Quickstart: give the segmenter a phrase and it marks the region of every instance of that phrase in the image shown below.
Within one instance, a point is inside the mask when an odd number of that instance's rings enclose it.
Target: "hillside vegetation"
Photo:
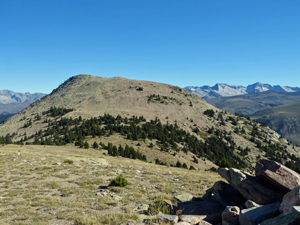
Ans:
[[[270,91],[265,92],[231,97],[221,98],[207,99],[207,101],[218,108],[226,111],[232,113],[237,113],[251,117],[253,119],[266,123],[269,127],[277,132],[287,138],[295,144],[300,145],[300,125],[299,120],[300,116],[299,109],[300,96],[300,92],[285,93]]]
[[[300,114],[299,109],[300,105],[300,101],[296,102],[295,102],[288,104],[259,111],[251,115],[251,118],[265,123],[274,130],[275,130],[290,140],[295,144],[300,145]]]
[[[256,93],[236,96],[215,98],[206,99],[207,102],[213,105],[218,108],[231,113],[237,113],[248,116],[258,111],[274,107],[292,103],[300,100],[300,92],[295,92],[287,93],[272,91],[266,91],[264,92]]]
[[[10,118],[0,126],[3,143],[51,145],[74,145],[85,148],[91,147],[110,150],[109,154],[132,158],[138,158],[145,161],[154,162],[158,164],[196,169],[215,165],[240,168],[250,168],[259,159],[265,157],[275,159],[287,165],[293,162],[300,171],[300,163],[296,159],[299,155],[299,150],[275,132],[261,124],[253,122],[248,118],[223,112],[212,106],[202,99],[178,87],[152,82],[130,80],[123,78],[103,78],[86,75],[80,75],[71,78],[62,84],[49,95],[36,102],[18,114]]]

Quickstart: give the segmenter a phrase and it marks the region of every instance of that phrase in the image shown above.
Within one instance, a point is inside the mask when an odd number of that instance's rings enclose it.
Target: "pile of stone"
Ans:
[[[298,205],[300,205],[300,175],[286,167],[272,160],[261,160],[256,164],[255,173],[255,177],[235,169],[219,168],[218,173],[229,182],[230,187],[238,191],[246,201],[243,205],[235,204],[230,204],[231,202],[224,201],[223,203],[229,203],[221,214],[222,224],[233,224],[250,225],[259,224],[263,225],[278,224],[284,225],[293,224],[300,224],[300,213]],[[210,190],[209,192],[215,195],[215,193],[221,195],[218,191]],[[230,195],[226,197],[231,198],[235,196]],[[241,203],[243,202],[241,198]]]
[[[285,225],[300,224],[300,175],[286,167],[272,160],[260,160],[256,165],[255,172],[255,176],[249,174],[233,168],[219,168],[218,172],[228,183],[221,181],[216,182],[213,187],[207,190],[205,195],[199,199],[192,198],[188,201],[183,201],[176,206],[172,206],[174,209],[174,215],[167,215],[160,213],[157,218],[162,221],[180,225],[197,224],[239,225],[255,225],[259,224],[264,225],[269,225],[276,224]]]

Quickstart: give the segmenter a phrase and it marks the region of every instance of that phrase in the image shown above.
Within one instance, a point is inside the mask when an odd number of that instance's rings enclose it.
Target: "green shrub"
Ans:
[[[109,185],[110,186],[117,186],[124,187],[128,185],[128,181],[124,178],[122,174],[118,175],[115,179],[113,179]]]
[[[149,214],[152,215],[156,215],[160,212],[164,213],[165,214],[171,214],[171,210],[169,205],[167,205],[165,201],[163,199],[159,198],[157,198],[151,206],[150,204],[149,210]]]
[[[213,167],[212,167],[208,170],[211,172],[217,172],[217,168]]]
[[[182,167],[186,169],[188,168],[186,163],[183,163]]]
[[[213,117],[215,113],[214,112],[212,109],[206,109],[208,110],[204,111],[204,115],[206,115],[210,117]]]
[[[196,170],[194,166],[191,165],[189,169],[190,170]]]
[[[64,160],[64,163],[73,164],[73,161],[71,160]]]

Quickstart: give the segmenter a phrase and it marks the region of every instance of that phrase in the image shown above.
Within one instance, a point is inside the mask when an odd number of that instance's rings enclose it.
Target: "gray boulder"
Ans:
[[[175,200],[176,199],[181,202],[184,202],[191,201],[195,198],[191,195],[189,194],[183,194],[175,196]]]
[[[226,183],[222,181],[217,181],[213,186],[213,187],[207,190],[205,195],[201,198],[204,199],[202,200],[210,198],[215,200],[219,202],[222,206],[227,207],[225,206],[231,205],[242,206],[243,204],[246,200],[240,193],[239,191],[227,183]]]
[[[282,199],[282,194],[275,190],[270,186],[259,180],[259,178],[251,176],[237,169],[231,168],[230,169],[226,168],[218,168],[218,173],[224,178],[235,188],[242,194],[245,199],[248,199],[262,205],[271,204],[276,202],[280,202]]]
[[[221,205],[218,201],[211,199],[204,199],[206,200],[196,201],[178,203],[177,208],[183,210],[179,213],[182,215],[195,215],[200,216],[204,219],[203,220],[213,224],[215,224],[222,221],[221,215],[225,208],[225,207]]]
[[[190,224],[198,224],[203,221],[203,220],[205,217],[205,216],[189,215],[180,215],[179,217],[179,221],[184,222],[186,222]],[[205,220],[204,222],[206,222]]]
[[[292,170],[272,160],[263,159],[256,163],[255,172],[256,176],[257,176],[262,179],[269,183],[283,192],[286,193],[290,191],[294,188],[298,186],[300,186],[300,175]]]
[[[295,213],[296,214],[298,219],[300,219],[300,206],[293,206],[293,213]]]
[[[245,207],[245,208],[249,209],[250,208],[262,206],[250,200],[247,200],[244,205]]]
[[[239,215],[240,211],[239,207],[235,206],[227,206],[223,213],[222,214],[222,225],[238,225],[239,223]]]
[[[176,215],[169,215],[161,213],[159,213],[157,217],[158,219],[164,222],[169,222],[173,223],[173,224],[178,222],[179,217]]]
[[[291,191],[284,195],[282,202],[280,206],[280,212],[284,214],[291,213],[293,212],[293,206],[300,206],[300,186],[298,186]]]
[[[294,213],[284,214],[282,214],[276,217],[263,221],[260,225],[293,225],[300,224],[298,221],[297,215],[294,211]]]
[[[273,204],[256,207],[255,207],[248,209],[242,209],[239,215],[239,223],[242,225],[256,225],[266,220],[277,216],[278,214],[279,216],[279,209],[280,203],[275,203]]]

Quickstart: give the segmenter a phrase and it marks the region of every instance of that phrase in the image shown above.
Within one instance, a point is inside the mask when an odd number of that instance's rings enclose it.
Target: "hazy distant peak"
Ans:
[[[0,103],[2,104],[19,103],[23,103],[27,101],[28,101],[32,102],[45,96],[45,94],[39,93],[30,94],[29,92],[24,93],[20,93],[9,90],[5,89],[7,90],[0,90]]]
[[[217,83],[213,86],[211,87],[207,85],[205,85],[201,87],[193,86],[189,86],[185,88],[187,90],[194,94],[195,94],[203,98],[229,97],[232,96],[263,92],[271,90],[273,91],[282,92],[293,92],[300,91],[300,87],[293,87],[283,86],[277,85],[273,86],[269,84],[265,84],[258,82],[255,83],[250,85],[246,87],[239,85],[230,85],[222,83]]]

